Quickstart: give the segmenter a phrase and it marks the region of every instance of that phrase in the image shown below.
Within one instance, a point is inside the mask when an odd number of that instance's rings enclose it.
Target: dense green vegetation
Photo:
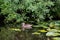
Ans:
[[[0,0],[0,40],[21,40],[19,39],[24,40],[60,40],[59,35],[60,37],[60,0]],[[22,24],[23,22],[29,24],[30,24],[32,25],[32,29],[30,29],[22,31]],[[23,37],[20,37],[21,36]]]

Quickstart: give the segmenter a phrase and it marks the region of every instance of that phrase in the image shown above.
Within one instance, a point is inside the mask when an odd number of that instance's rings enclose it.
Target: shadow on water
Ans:
[[[35,35],[31,34],[31,32],[22,31],[22,32],[17,33],[15,36],[15,40],[49,40],[51,39],[47,37],[43,34],[39,35]]]

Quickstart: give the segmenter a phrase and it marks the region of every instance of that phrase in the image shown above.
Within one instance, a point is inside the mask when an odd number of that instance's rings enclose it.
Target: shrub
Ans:
[[[53,18],[51,17],[49,11],[50,13],[50,8],[48,8],[54,6],[54,2],[53,2],[49,0],[2,0],[4,1],[0,0],[0,8],[1,12],[0,10],[0,15],[4,15],[5,19],[4,18],[5,23],[19,23],[23,21],[24,23],[24,21],[32,23],[39,23],[40,21],[44,21],[46,18],[46,14],[48,18]]]

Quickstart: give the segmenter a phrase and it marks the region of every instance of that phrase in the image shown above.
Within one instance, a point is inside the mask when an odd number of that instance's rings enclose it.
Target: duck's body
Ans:
[[[33,25],[29,24],[22,23],[22,30],[29,29],[33,28],[31,26]]]

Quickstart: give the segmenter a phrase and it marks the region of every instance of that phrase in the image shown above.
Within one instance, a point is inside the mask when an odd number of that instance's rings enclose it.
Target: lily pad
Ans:
[[[10,30],[15,31],[22,31],[20,29],[16,28],[10,28]]]
[[[48,32],[45,30],[37,30],[40,32]]]
[[[48,32],[47,31],[46,36],[59,36],[60,34],[60,33],[52,32]]]
[[[40,33],[36,32],[35,32],[31,34],[40,35]]]
[[[53,37],[55,38],[51,38],[54,40],[60,40],[60,37]]]

